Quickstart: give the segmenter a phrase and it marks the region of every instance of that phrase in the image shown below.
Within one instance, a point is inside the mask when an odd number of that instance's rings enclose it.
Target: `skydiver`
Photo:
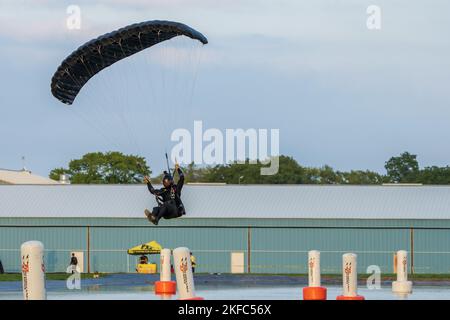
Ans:
[[[179,177],[178,182],[175,184],[172,176],[168,172],[164,171],[163,180],[162,179],[163,188],[159,189],[155,189],[152,185],[149,176],[144,177],[144,181],[147,185],[149,192],[157,197],[158,206],[153,208],[152,212],[146,209],[145,214],[150,222],[156,225],[158,225],[160,218],[171,219],[180,217],[186,214],[184,206],[181,200],[181,192],[184,182],[184,175],[178,163],[175,163],[175,172],[177,172]]]

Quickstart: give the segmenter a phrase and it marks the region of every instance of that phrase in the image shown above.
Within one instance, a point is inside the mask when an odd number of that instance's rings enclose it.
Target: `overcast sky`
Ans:
[[[450,18],[450,2],[445,0],[423,1],[400,0],[396,1],[333,0],[287,1],[242,0],[238,1],[124,0],[95,1],[27,0],[1,0],[0,5],[0,168],[21,169],[21,156],[26,156],[26,166],[37,174],[47,175],[52,168],[64,166],[71,160],[91,151],[119,150],[128,153],[139,153],[145,156],[154,171],[162,170],[164,159],[160,151],[171,147],[164,129],[168,120],[161,120],[165,108],[156,107],[148,111],[151,117],[131,123],[130,132],[109,124],[108,115],[93,117],[97,107],[88,108],[99,98],[96,93],[102,79],[109,77],[114,85],[120,74],[115,71],[128,66],[124,64],[98,78],[70,110],[50,94],[50,79],[61,61],[80,45],[94,37],[132,23],[156,19],[182,22],[202,32],[209,40],[209,44],[201,48],[200,62],[195,78],[195,91],[189,101],[182,101],[170,111],[177,127],[192,128],[194,119],[203,120],[205,128],[280,128],[280,153],[293,156],[301,165],[313,166],[329,165],[339,170],[366,169],[384,172],[383,164],[389,157],[407,151],[417,154],[421,166],[450,164]],[[66,27],[67,7],[71,4],[80,5],[82,21],[80,30],[70,30]],[[367,7],[373,4],[381,7],[381,30],[370,30],[366,27]],[[129,95],[127,108],[141,105],[150,98],[145,93]],[[129,63],[140,71],[165,61],[155,59],[144,66],[145,60],[137,58]],[[125,86],[134,86],[144,79],[128,79]],[[112,94],[122,94],[118,88]],[[96,130],[91,123],[100,124]]]

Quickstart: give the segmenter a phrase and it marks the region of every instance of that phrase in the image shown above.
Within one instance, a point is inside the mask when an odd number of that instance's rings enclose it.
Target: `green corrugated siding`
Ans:
[[[96,227],[90,228],[91,238],[92,261],[93,270],[99,270],[103,267],[107,267],[110,272],[126,271],[129,267],[133,271],[136,258],[131,256],[130,261],[130,265],[127,265],[127,257],[126,250],[133,246],[153,240],[158,241],[163,247],[172,248],[184,246],[190,248],[194,253],[198,261],[198,272],[230,272],[230,256],[232,251],[242,251],[246,249],[247,238],[245,229],[217,229],[195,228],[119,228],[108,228]],[[150,257],[151,260],[158,262],[158,257]],[[109,256],[106,252],[106,250],[113,250]]]
[[[247,218],[243,219],[225,218],[183,218],[181,219],[163,220],[157,228],[176,227],[246,227],[250,226],[257,227],[324,227],[328,228],[341,227],[390,228],[407,228],[411,227],[424,228],[450,228],[450,220],[427,220],[407,219],[403,220],[395,219],[390,220],[382,219],[277,219],[265,219]],[[154,228],[145,218],[140,219],[136,218],[8,218],[0,217],[0,226],[16,225],[25,226],[59,226],[130,226]]]
[[[86,250],[86,229],[77,227],[60,227],[56,228],[48,227],[15,227],[11,228],[5,227],[0,227],[0,261],[1,259],[6,272],[20,272],[20,247],[22,243],[31,240],[38,240],[45,244],[45,261],[46,267],[49,272],[64,272],[68,265],[70,257],[69,256],[70,250],[82,251]]]
[[[414,271],[418,273],[450,273],[450,230],[414,230]]]
[[[192,250],[197,258],[199,272],[230,272],[231,252],[236,251],[244,252],[250,261],[251,273],[306,273],[306,259],[308,250],[314,249],[322,251],[322,272],[327,273],[341,273],[341,255],[346,252],[354,252],[358,254],[358,272],[365,272],[368,265],[378,265],[383,272],[392,272],[393,254],[396,250],[404,249],[410,251],[412,238],[414,251],[412,255],[415,273],[450,273],[450,220],[376,220],[320,219],[190,219],[186,218],[169,221],[162,221],[160,226],[154,227],[144,219],[68,218],[0,218],[0,258],[7,272],[16,272],[20,270],[20,244],[28,240],[41,240],[46,246],[46,265],[49,272],[64,271],[68,264],[70,251],[85,251],[84,267],[87,271],[87,231],[89,225],[90,235],[90,271],[109,272],[133,272],[137,257],[129,257],[125,251],[132,246],[155,239],[165,247],[174,248],[180,246],[186,246]],[[247,248],[249,239],[251,244],[250,257]],[[158,256],[149,259],[158,263]],[[409,228],[413,228],[413,238]]]
[[[351,252],[358,254],[358,272],[366,272],[368,265],[378,265],[383,272],[392,272],[392,258],[394,251],[401,249],[409,249],[409,230],[401,229],[376,230],[364,229],[277,229],[252,229],[252,248],[251,262],[252,272],[260,273],[307,273],[306,264],[308,250],[321,250],[321,264],[323,273],[339,273],[341,269],[342,253]],[[270,240],[266,239],[270,233]]]

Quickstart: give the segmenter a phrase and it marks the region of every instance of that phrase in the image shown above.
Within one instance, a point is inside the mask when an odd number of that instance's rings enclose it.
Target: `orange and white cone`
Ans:
[[[176,282],[171,280],[170,260],[171,256],[171,249],[162,249],[160,255],[160,280],[155,282],[155,293],[159,295],[174,295],[176,292]]]
[[[303,288],[303,300],[327,300],[327,289],[321,286],[320,261],[320,252],[316,250],[312,250],[308,252],[308,287]]]

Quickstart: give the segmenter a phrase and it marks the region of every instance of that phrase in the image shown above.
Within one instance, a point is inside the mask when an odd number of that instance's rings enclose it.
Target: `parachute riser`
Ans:
[[[171,172],[169,161],[167,151],[165,154],[167,166],[169,175],[173,178],[173,176]]]

